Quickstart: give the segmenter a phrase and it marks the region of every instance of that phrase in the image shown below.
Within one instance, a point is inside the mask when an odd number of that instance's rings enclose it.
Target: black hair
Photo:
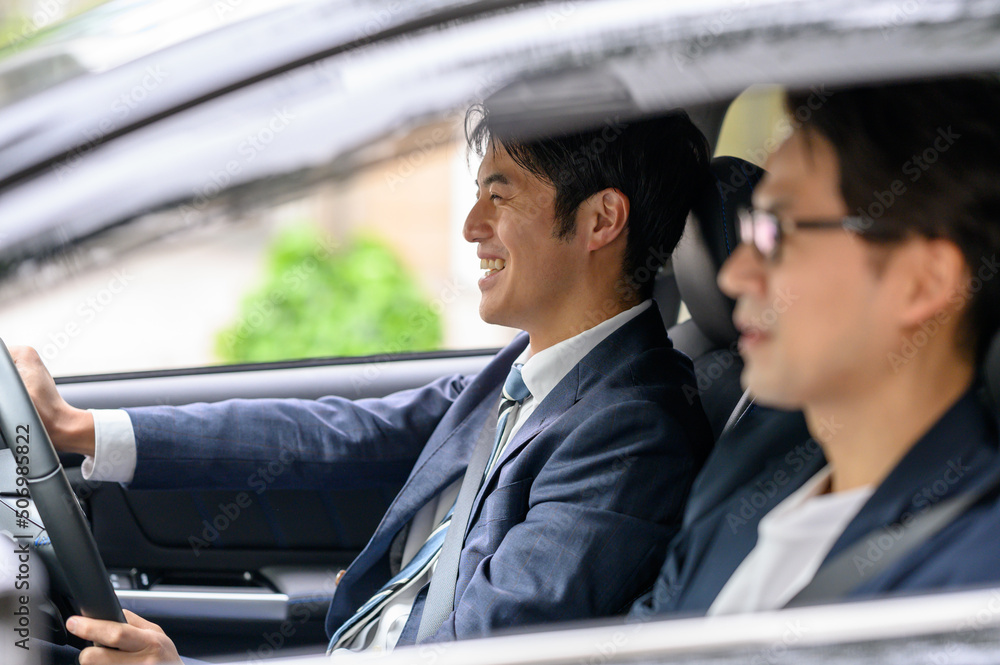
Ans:
[[[819,105],[808,92],[787,94],[785,107],[807,132],[816,131],[831,142],[839,159],[841,192],[851,214],[861,217],[868,230],[861,236],[874,242],[890,242],[914,236],[949,239],[961,250],[971,276],[959,342],[977,364],[982,362],[990,342],[1000,326],[1000,279],[996,279],[996,258],[1000,245],[1000,80],[986,75],[856,87],[833,92]]]
[[[616,118],[605,121],[600,128],[578,132],[526,138],[493,126],[487,103],[471,107],[466,116],[466,136],[469,148],[481,157],[490,149],[503,148],[519,167],[555,186],[555,237],[569,239],[576,232],[575,215],[580,205],[593,194],[609,188],[621,191],[629,199],[629,215],[626,227],[626,245],[621,277],[629,289],[618,292],[639,295],[642,300],[652,296],[655,275],[680,239],[695,193],[708,175],[709,149],[707,140],[684,112],[679,110],[657,117],[625,122]]]

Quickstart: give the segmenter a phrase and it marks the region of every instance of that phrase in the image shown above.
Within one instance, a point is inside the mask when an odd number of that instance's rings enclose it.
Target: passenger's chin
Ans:
[[[801,408],[801,399],[795,393],[786,377],[782,377],[765,366],[751,360],[747,359],[741,374],[741,384],[745,389],[750,391],[755,403],[767,407],[785,410],[797,410]]]

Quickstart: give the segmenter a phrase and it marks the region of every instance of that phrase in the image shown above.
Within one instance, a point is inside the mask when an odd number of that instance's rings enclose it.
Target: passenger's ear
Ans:
[[[968,290],[969,272],[961,250],[950,240],[935,238],[912,241],[909,270],[913,272],[900,309],[901,321],[905,326],[916,327],[933,318],[954,317],[968,300],[966,296]]]
[[[583,221],[585,226],[581,229],[588,233],[588,250],[594,251],[611,243],[619,237],[625,238],[624,233],[629,216],[630,206],[629,199],[618,189],[608,188],[594,194],[582,204],[581,210],[584,214]]]

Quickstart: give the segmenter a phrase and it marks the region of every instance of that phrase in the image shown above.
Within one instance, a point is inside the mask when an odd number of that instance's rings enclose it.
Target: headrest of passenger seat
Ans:
[[[680,293],[695,323],[704,335],[720,348],[728,347],[736,341],[738,334],[732,322],[734,302],[718,289],[716,279],[721,266],[738,244],[736,212],[741,207],[749,208],[752,191],[765,172],[752,163],[733,157],[719,157],[712,160],[710,167],[712,177],[697,195],[684,234],[675,251],[673,261]]]

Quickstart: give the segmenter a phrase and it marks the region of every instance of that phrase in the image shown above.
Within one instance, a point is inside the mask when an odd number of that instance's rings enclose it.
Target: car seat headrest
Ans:
[[[717,157],[710,164],[711,177],[696,195],[684,234],[675,251],[673,263],[681,296],[698,328],[718,347],[728,347],[736,341],[738,334],[732,321],[734,302],[718,289],[716,279],[721,266],[738,244],[736,212],[741,207],[749,208],[753,189],[764,174],[763,170],[750,162],[734,157]]]

